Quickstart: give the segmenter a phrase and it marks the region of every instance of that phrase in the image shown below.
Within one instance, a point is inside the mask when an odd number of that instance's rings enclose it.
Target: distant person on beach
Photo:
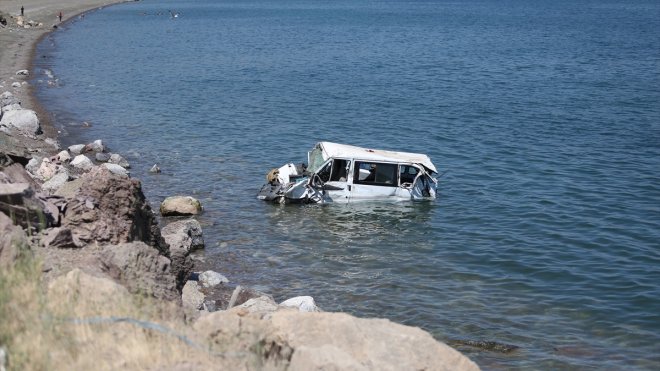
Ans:
[[[24,8],[25,7],[21,6],[21,16],[24,16]]]
[[[62,22],[62,19],[63,15],[61,11],[60,10],[59,17],[59,21]]]

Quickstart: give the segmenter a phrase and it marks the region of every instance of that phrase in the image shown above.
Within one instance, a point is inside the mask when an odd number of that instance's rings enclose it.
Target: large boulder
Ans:
[[[182,288],[194,266],[189,256],[191,251],[205,247],[201,226],[199,222],[193,219],[177,221],[170,223],[163,228],[161,232],[162,237],[169,246],[170,258],[172,262],[172,272],[177,276],[177,287]]]
[[[279,310],[266,316],[238,307],[228,311],[214,312],[200,318],[194,325],[195,330],[215,347],[227,347],[233,345],[255,350],[257,360],[264,369],[308,370],[438,370],[467,371],[480,370],[476,364],[451,347],[437,341],[428,333],[418,328],[397,324],[385,319],[361,319],[342,313],[305,313],[289,310]]]
[[[19,110],[13,110],[7,111],[2,114],[2,119],[0,119],[0,129],[6,128],[11,130],[14,129],[20,133],[29,136],[38,135],[42,133],[38,117],[35,111],[24,109]]]
[[[187,219],[185,220],[180,220],[169,223],[161,231],[163,237],[170,246],[171,250],[173,245],[183,250],[184,250],[186,255],[195,250],[204,248],[204,240],[201,225],[196,219]]]
[[[299,313],[283,311],[274,313],[270,320],[275,332],[275,339],[284,339],[283,343],[294,350],[289,366],[290,370],[332,369],[383,370],[478,370],[478,366],[462,354],[450,347],[433,339],[430,334],[418,328],[397,324],[385,319],[361,319],[342,313]]]
[[[155,217],[142,191],[140,181],[113,174],[105,168],[98,167],[83,175],[77,181],[69,182],[61,187],[57,193],[66,197],[68,204],[67,211],[61,223],[63,227],[71,229],[75,237],[83,243],[93,242],[115,244],[134,241],[140,241],[157,248],[164,256],[169,256],[167,245],[162,239]]]
[[[160,210],[162,216],[190,216],[199,214],[202,210],[202,205],[198,200],[190,196],[172,196],[167,198],[161,203]]]
[[[176,287],[175,277],[170,271],[170,260],[159,254],[158,250],[141,242],[133,242],[116,245],[104,246],[101,256],[103,271],[133,293],[146,295],[160,299],[175,301],[180,300],[179,292]]]

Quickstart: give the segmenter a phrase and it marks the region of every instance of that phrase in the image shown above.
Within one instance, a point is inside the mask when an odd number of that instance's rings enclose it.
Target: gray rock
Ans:
[[[198,282],[194,281],[187,281],[184,286],[182,290],[182,301],[184,309],[193,310],[199,310],[203,309],[204,299],[205,299],[204,294],[200,291],[199,287]]]
[[[202,210],[202,205],[198,200],[190,196],[172,196],[167,198],[161,203],[160,210],[162,216],[187,216],[199,214]]]
[[[2,107],[1,111],[4,112],[15,110],[21,110],[22,108],[20,104],[16,103],[12,104],[10,104]]]
[[[68,150],[63,150],[56,155],[57,159],[61,162],[66,163],[70,162],[72,158],[71,155]]]
[[[88,144],[85,146],[85,150],[89,152],[103,152],[105,148],[105,147],[102,142],[102,140],[98,139],[93,142]]]
[[[40,167],[42,162],[42,158],[36,157],[31,158],[25,168],[30,174],[36,176],[37,172]]]
[[[127,177],[129,176],[129,172],[123,167],[116,164],[108,163],[103,163],[101,166],[107,169],[114,174],[122,176]]]
[[[78,155],[70,162],[73,167],[84,171],[92,169],[94,165],[90,159],[86,156],[81,154],[82,155]]]
[[[67,182],[56,190],[55,195],[66,198],[71,199],[75,198],[83,184],[83,178],[78,178]]]
[[[1,94],[0,95],[0,106],[4,107],[5,106],[13,104],[20,104],[20,101],[11,92],[7,91]]]
[[[170,260],[159,254],[158,250],[147,245],[142,242],[132,242],[115,245],[104,246],[101,256],[104,272],[128,289],[131,293],[141,294],[165,300],[180,301],[181,297],[176,288],[175,278],[170,271]]]
[[[43,209],[48,219],[52,221],[48,226],[55,227],[60,225],[63,214],[66,210],[68,204],[66,200],[59,196],[53,195],[48,195],[40,193],[35,196],[43,203]]]
[[[221,284],[229,283],[229,280],[223,275],[219,273],[210,270],[203,272],[199,275],[199,282],[205,287],[214,287]]]
[[[252,298],[233,308],[240,308],[237,310],[247,310],[247,312],[252,314],[267,315],[274,312],[279,308],[277,304],[271,297],[267,296],[261,296],[256,298]]]
[[[5,184],[0,184],[0,197],[6,200],[16,199],[17,200],[24,197],[31,197],[34,193],[31,188],[29,183],[7,183]]]
[[[85,148],[85,145],[81,144],[76,144],[78,145],[72,145],[68,147],[68,151],[69,150],[71,154],[77,155],[82,154]]]
[[[265,296],[270,297],[270,295],[248,287],[243,287],[239,285],[235,287],[231,287],[230,285],[219,285],[203,289],[206,296],[206,300],[212,300],[215,302],[215,306],[220,309],[227,309],[235,306],[239,306],[251,299]]]
[[[97,161],[102,162],[108,162],[110,158],[110,154],[102,152],[98,152],[100,153],[96,153],[95,158]]]
[[[69,180],[69,176],[68,172],[65,168],[63,171],[58,173],[42,184],[42,189],[54,193]]]
[[[53,162],[47,158],[43,158],[39,167],[35,173],[36,177],[44,181],[46,181],[50,179],[60,172],[61,172],[62,167]]]
[[[445,344],[438,342],[428,333],[418,328],[401,325],[382,319],[367,319],[357,318],[344,313],[301,313],[290,310],[279,310],[264,316],[252,315],[238,307],[228,311],[213,312],[198,319],[194,325],[195,332],[213,346],[209,351],[220,351],[227,348],[228,344],[254,345],[255,341],[261,346],[252,348],[261,359],[256,360],[262,369],[317,370],[435,370],[476,371],[480,368],[471,360]]]
[[[148,171],[151,173],[161,173],[161,169],[156,165],[158,164],[154,164],[150,170]]]
[[[39,120],[35,111],[24,109],[19,110],[12,110],[4,112],[0,121],[0,127],[4,127],[11,130],[13,129],[17,130],[20,134],[29,136],[42,134]]]
[[[50,145],[54,148],[58,150],[60,149],[60,145],[59,144],[55,139],[51,138],[48,138],[44,139],[44,141],[45,143]]]
[[[130,165],[121,155],[117,154],[112,154],[109,159],[108,162],[114,164],[116,164],[125,168],[130,168]]]
[[[191,251],[204,247],[204,243],[201,226],[198,221],[192,219],[173,222],[167,225],[162,229],[161,234],[166,243],[169,245],[169,253],[172,263],[172,271],[176,276],[179,287],[184,284],[190,273],[193,265],[189,255]]]
[[[185,250],[186,254],[198,249],[202,249],[205,245],[201,225],[196,219],[187,219],[185,220],[180,220],[167,224],[160,232],[172,249],[173,245],[179,249]]]
[[[0,172],[0,183],[29,183],[32,189],[39,190],[40,188],[39,184],[35,181],[32,175],[28,173],[24,167],[19,164],[12,164],[5,167]]]
[[[67,228],[63,228],[57,227],[48,230],[46,234],[42,239],[43,247],[50,248],[75,248],[79,247],[75,242],[71,230]]]
[[[29,76],[29,71],[25,69],[21,70],[20,70],[16,72],[16,75],[23,76]]]
[[[292,307],[297,308],[301,312],[320,312],[320,309],[316,305],[313,297],[309,296],[299,296],[297,297],[291,298],[279,304],[280,306],[285,307]]]

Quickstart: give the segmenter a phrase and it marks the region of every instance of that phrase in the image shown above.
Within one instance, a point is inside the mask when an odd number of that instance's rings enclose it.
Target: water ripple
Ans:
[[[360,316],[381,316],[429,330],[439,339],[494,340],[522,347],[510,356],[461,348],[485,369],[658,369],[660,334],[660,217],[660,130],[658,57],[660,8],[652,1],[625,2],[511,1],[504,7],[490,2],[312,1],[206,1],[168,0],[123,4],[95,12],[44,39],[38,50],[38,67],[58,77],[58,85],[38,84],[38,93],[66,134],[63,144],[102,138],[113,150],[126,155],[154,208],[171,193],[193,194],[206,206],[201,216],[207,248],[196,256],[203,267],[221,271],[233,281],[270,292],[279,300],[296,295],[313,295],[323,309],[347,311]],[[428,153],[443,173],[435,203],[310,206],[267,205],[254,198],[267,170],[288,161],[302,162],[309,147],[318,139]],[[139,17],[140,12],[154,13],[168,6],[184,16],[174,21],[164,17]],[[155,162],[164,170],[159,176],[147,173]],[[94,124],[81,131],[82,120]]]

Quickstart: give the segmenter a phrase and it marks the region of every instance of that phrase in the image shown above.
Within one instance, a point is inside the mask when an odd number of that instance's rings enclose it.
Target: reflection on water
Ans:
[[[377,246],[383,243],[387,244],[397,241],[408,241],[425,228],[430,228],[428,224],[434,209],[434,202],[365,202],[363,203],[320,205],[274,205],[267,216],[269,224],[274,228],[273,232],[287,238],[292,235],[304,233],[318,238],[331,240],[336,247]]]

